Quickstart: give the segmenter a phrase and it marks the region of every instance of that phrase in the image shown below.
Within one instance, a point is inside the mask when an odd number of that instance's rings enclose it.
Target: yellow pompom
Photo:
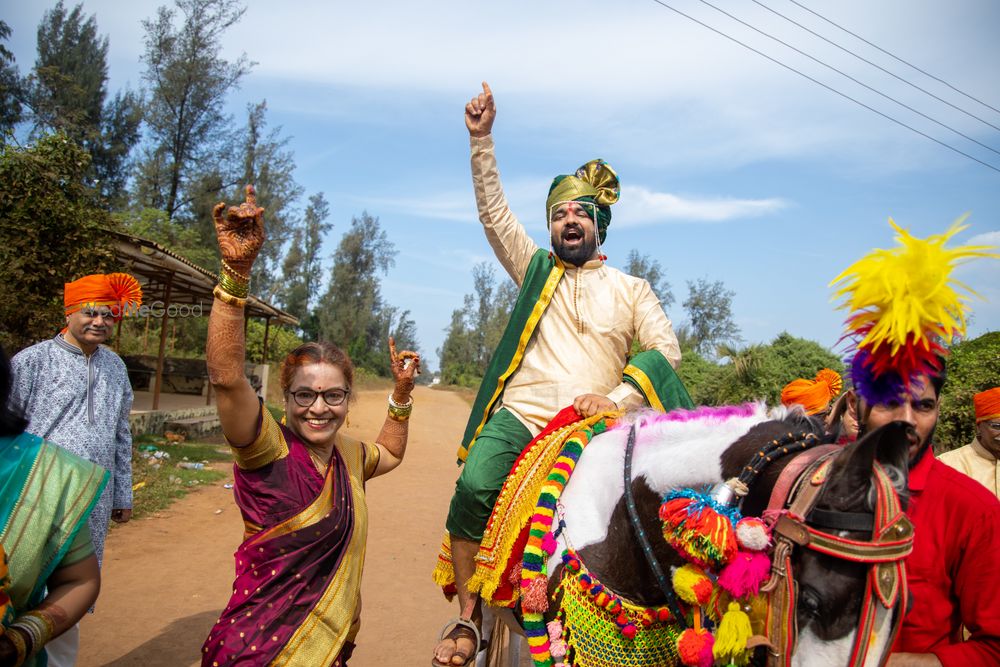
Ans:
[[[718,660],[728,660],[727,664],[746,665],[749,661],[750,653],[747,648],[747,642],[752,635],[752,630],[750,620],[747,614],[741,610],[738,603],[733,602],[729,604],[728,610],[723,616],[716,632],[716,637],[713,649],[713,655]]]
[[[692,564],[686,564],[676,569],[673,576],[673,582],[674,590],[680,598],[689,604],[699,606],[705,606],[711,598],[713,587],[712,582],[703,570]]]

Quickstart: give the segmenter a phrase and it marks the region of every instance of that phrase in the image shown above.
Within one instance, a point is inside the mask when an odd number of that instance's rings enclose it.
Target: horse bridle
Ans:
[[[887,646],[891,646],[901,624],[908,597],[904,559],[913,549],[913,526],[903,511],[891,479],[879,463],[874,464],[876,500],[870,523],[871,539],[857,540],[823,530],[819,527],[843,530],[865,530],[868,514],[849,513],[846,521],[831,519],[835,514],[814,508],[826,481],[834,455],[839,447],[832,449],[816,448],[796,457],[808,457],[806,466],[789,463],[785,470],[797,468],[797,478],[792,485],[788,497],[777,502],[779,507],[787,507],[773,524],[774,542],[771,577],[761,589],[768,597],[766,632],[769,645],[767,663],[769,667],[786,667],[790,665],[798,633],[795,604],[797,599],[792,562],[792,553],[796,547],[803,547],[840,559],[869,565],[859,624],[847,667],[859,667],[865,663],[871,638],[885,614],[893,614],[892,627]],[[889,654],[884,652],[880,664],[884,664]],[[772,495],[772,506],[777,503]]]
[[[873,513],[835,513],[815,508],[834,457],[842,448],[836,445],[813,446],[810,437],[790,434],[780,444],[782,453],[788,453],[787,443],[800,442],[803,450],[784,467],[773,490],[769,508],[781,510],[772,526],[773,542],[771,575],[760,591],[768,596],[766,624],[767,667],[789,667],[798,636],[795,605],[797,599],[792,560],[794,547],[804,547],[836,558],[870,565],[858,627],[847,667],[861,667],[866,660],[871,637],[878,627],[877,620],[885,613],[893,614],[891,632],[886,645],[890,647],[901,625],[908,598],[904,559],[913,549],[913,525],[903,512],[891,479],[879,463],[874,464],[876,500]],[[677,624],[687,626],[674,592],[656,559],[639,517],[631,487],[631,464],[636,435],[634,424],[629,433],[625,454],[624,485],[626,505],[632,528]],[[776,448],[771,453],[762,451],[747,467],[749,480],[781,453]],[[825,531],[820,528],[872,533],[871,540],[856,540]],[[879,664],[884,664],[889,654],[885,651]]]

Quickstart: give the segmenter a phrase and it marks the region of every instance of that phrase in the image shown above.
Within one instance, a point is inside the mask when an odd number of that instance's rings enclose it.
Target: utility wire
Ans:
[[[778,38],[760,29],[706,0],[699,1],[752,30],[839,74],[870,91],[875,93],[940,126],[1000,156],[1000,151],[993,148],[958,130],[873,87],[868,85],[834,66],[829,64]]]
[[[842,26],[795,0],[789,0],[789,1],[839,29],[851,35],[881,52],[925,75],[941,83],[962,95],[1000,114],[1000,109],[999,109],[961,90],[944,80],[934,75],[880,47],[861,36]]]
[[[840,96],[861,106],[903,127],[992,170],[1000,173],[1000,168],[977,158],[957,148],[923,132],[838,90],[771,56],[733,37],[670,5],[663,0],[652,0],[657,4],[676,13],[765,58],[780,66],[785,68]]]
[[[843,51],[891,76],[964,114],[993,128],[1000,131],[1000,127],[950,102],[906,79],[890,71],[843,46],[812,30],[806,26],[770,7],[759,0],[751,0],[751,1],[772,13],[791,23]]]

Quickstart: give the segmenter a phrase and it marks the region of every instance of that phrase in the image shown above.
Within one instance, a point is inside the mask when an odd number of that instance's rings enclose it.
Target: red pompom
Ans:
[[[677,643],[678,653],[682,663],[687,667],[712,667],[714,660],[712,649],[714,642],[713,636],[707,631],[703,629],[697,630],[688,628],[679,636]]]
[[[542,613],[548,610],[548,581],[546,576],[540,576],[529,581],[527,588],[522,581],[522,596],[521,601],[523,610],[530,613]]]
[[[634,639],[637,633],[637,627],[633,623],[629,623],[622,627],[620,631],[622,635],[629,639]]]

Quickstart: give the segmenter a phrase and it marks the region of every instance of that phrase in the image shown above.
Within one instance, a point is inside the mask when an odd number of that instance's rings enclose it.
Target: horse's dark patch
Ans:
[[[585,565],[601,582],[629,600],[648,606],[665,604],[666,600],[658,588],[655,577],[639,545],[638,539],[631,524],[623,495],[614,508],[607,536],[604,541],[587,546],[579,550],[579,556]],[[662,529],[657,515],[662,499],[647,483],[645,477],[638,477],[632,484],[638,515],[658,561],[665,566],[665,571],[669,572],[669,566],[682,564],[681,559],[662,537]]]

